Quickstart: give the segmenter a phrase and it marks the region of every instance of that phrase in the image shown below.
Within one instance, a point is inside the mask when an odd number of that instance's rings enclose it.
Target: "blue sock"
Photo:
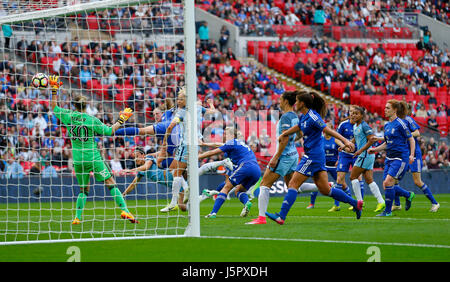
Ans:
[[[249,198],[247,193],[243,192],[239,192],[237,195],[237,196],[241,203],[245,204],[244,205],[248,202]]]
[[[280,217],[284,220],[286,217],[290,209],[296,200],[296,199],[298,192],[297,190],[293,188],[289,188],[287,193],[282,204],[280,214],[279,212]]]
[[[212,209],[211,213],[215,213],[217,214],[219,210],[225,201],[227,197],[227,194],[223,193],[219,193],[214,203],[213,209]]]
[[[356,208],[357,204],[357,200],[356,200],[349,196],[343,191],[334,187],[333,189],[332,187],[328,196],[332,197],[334,199],[339,201],[340,202],[347,203],[351,205]]]
[[[403,197],[408,198],[410,197],[411,193],[405,190],[398,185],[394,185],[395,194]]]
[[[113,133],[117,136],[134,136],[139,135],[139,128],[133,127],[129,127],[125,128],[121,128],[114,132],[116,133]]]
[[[434,197],[430,190],[426,184],[425,184],[421,187],[420,188],[422,191],[430,201],[433,204],[437,204],[437,202]]]
[[[387,213],[391,213],[392,209],[392,205],[395,197],[395,191],[393,186],[386,186],[385,189],[385,205],[386,203],[385,212]]]
[[[225,182],[223,182],[217,186],[216,191],[219,191],[220,192],[225,185]]]
[[[259,196],[260,191],[260,187],[256,188],[253,192],[253,196],[256,198],[260,197]]]
[[[394,201],[394,205],[399,206],[401,205],[400,201],[400,197],[397,195],[395,195]]]
[[[352,197],[351,193],[351,189],[348,187],[344,190],[343,190],[348,196]]]
[[[363,181],[359,181],[361,189],[361,193],[362,199],[364,199],[365,187],[365,182]]]
[[[318,194],[318,192],[311,192],[310,201],[311,204],[314,205],[316,200],[316,198]]]
[[[343,188],[343,185],[341,184],[336,183],[334,187],[340,190],[344,189]],[[335,199],[334,204],[334,205],[338,207],[340,206],[340,202],[339,201]]]

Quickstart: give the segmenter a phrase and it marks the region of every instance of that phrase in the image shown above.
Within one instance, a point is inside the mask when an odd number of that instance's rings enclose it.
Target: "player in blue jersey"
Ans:
[[[421,178],[421,173],[423,164],[422,161],[422,154],[419,143],[418,138],[420,135],[419,126],[411,116],[411,110],[410,105],[405,102],[401,102],[407,107],[407,115],[404,119],[416,143],[414,155],[414,161],[409,167],[412,174],[413,180],[416,186],[424,193],[426,197],[430,200],[431,204],[430,212],[437,212],[440,207],[440,205],[435,199],[431,191],[428,187],[428,185],[423,182]],[[394,203],[392,210],[397,210],[401,209],[400,198],[396,195]]]
[[[254,219],[246,224],[266,224],[266,214],[270,196],[270,187],[272,187],[273,183],[281,177],[284,177],[284,182],[288,184],[292,176],[298,163],[298,153],[295,144],[295,134],[284,137],[281,141],[277,143],[277,147],[276,152],[269,162],[263,176],[258,197],[258,204],[259,214],[258,218]],[[285,92],[280,99],[280,107],[283,113],[276,127],[277,138],[286,130],[298,124],[299,119],[297,115],[294,111],[294,107],[296,102],[297,91],[292,91],[290,92]]]
[[[355,160],[353,157],[353,153],[347,152],[344,150],[340,150],[338,155],[337,172],[337,178],[335,186],[336,188],[341,189],[345,192],[351,197],[350,189],[346,183],[345,179],[346,175],[350,170],[350,167],[353,166]],[[347,119],[340,123],[336,131],[348,140],[353,140],[353,125],[350,119]],[[340,211],[340,205],[339,201],[335,201],[333,206],[327,211],[331,212]],[[361,189],[362,194],[364,190],[364,183],[361,177],[360,181]],[[336,139],[337,144],[342,148],[342,144]],[[352,110],[350,106],[350,111]],[[352,209],[352,207],[349,208]]]
[[[225,157],[230,158],[234,166],[233,171],[231,171],[230,175],[226,175],[225,183],[217,196],[212,211],[205,218],[216,218],[218,212],[221,207],[227,198],[227,194],[231,191],[233,187],[237,187],[236,192],[236,196],[244,206],[240,216],[243,217],[247,216],[252,205],[246,192],[250,188],[259,181],[261,175],[261,171],[255,155],[251,148],[242,141],[236,138],[237,133],[233,127],[227,127],[225,131],[227,142],[219,147],[210,151],[204,152],[198,156],[199,160],[223,153],[225,153]]]
[[[330,188],[328,182],[328,177],[325,166],[326,162],[324,147],[324,142],[322,132],[326,133],[339,140],[344,144],[344,148],[348,148],[354,151],[354,144],[335,131],[327,127],[322,118],[326,112],[326,101],[317,93],[303,91],[297,97],[296,107],[303,115],[301,116],[298,124],[283,132],[279,139],[281,139],[294,133],[300,130],[303,135],[305,153],[298,165],[288,185],[288,192],[283,201],[280,212],[276,213],[265,212],[267,216],[279,224],[284,224],[285,220],[290,209],[294,203],[297,197],[299,187],[310,177],[312,177],[319,191],[324,195],[330,196],[336,200],[353,205],[358,220],[361,216],[363,201],[357,201],[349,196],[340,189],[334,187]]]
[[[336,142],[334,137],[324,132],[324,147],[326,160],[326,164],[325,166],[327,171],[336,182],[337,180],[337,163],[338,159],[339,147]],[[310,203],[307,207],[308,210],[314,208],[316,199],[319,192],[312,192],[310,198]],[[333,128],[333,124],[330,122],[326,125],[331,129]],[[350,188],[345,188],[348,189]]]
[[[414,160],[415,142],[407,125],[403,119],[406,115],[406,106],[397,100],[390,100],[386,102],[385,111],[385,116],[389,120],[384,127],[384,143],[377,147],[373,147],[368,149],[369,154],[378,152],[382,150],[386,150],[386,158],[383,179],[383,186],[385,190],[385,196],[386,206],[384,211],[376,216],[392,216],[392,205],[396,194],[406,198],[405,210],[409,210],[411,206],[412,201],[415,196],[414,192],[410,192],[403,189],[395,183],[401,180],[408,168],[408,164],[412,164]]]
[[[170,98],[166,98],[162,104],[158,107],[153,110],[154,115],[156,123],[146,127],[139,128],[135,127],[131,127],[123,128],[115,132],[115,136],[132,136],[139,135],[144,136],[151,135],[155,135],[159,141],[162,141],[166,132],[166,131],[172,120],[173,114],[175,112],[174,101]],[[168,168],[173,160],[173,154],[176,148],[177,139],[179,132],[179,127],[173,130],[171,138],[169,138],[167,152],[170,157],[163,159],[159,166],[162,168]],[[161,111],[164,110],[164,113]]]
[[[160,161],[169,157],[170,157],[168,150],[168,139],[169,141],[173,129],[178,125],[180,125],[179,136],[179,140],[172,163],[169,167],[174,177],[172,188],[172,196],[171,201],[167,206],[160,210],[162,212],[169,212],[177,209],[178,196],[184,181],[183,175],[187,167],[187,140],[184,136],[184,123],[186,119],[186,98],[185,89],[183,88],[178,93],[176,102],[177,104],[177,108],[174,113],[171,122],[167,128],[160,151],[158,153],[158,165],[160,165]],[[211,108],[207,109],[197,104],[198,116],[198,129],[199,145],[203,145],[202,136],[201,123],[203,114],[212,113],[215,111],[212,99],[207,100]],[[185,190],[185,194],[189,192]]]
[[[367,153],[367,150],[372,146],[374,142],[371,138],[374,136],[373,131],[365,121],[363,120],[365,116],[365,109],[358,106],[353,106],[352,109],[350,118],[353,124],[353,129],[354,141],[358,150],[353,155],[356,160],[351,172],[350,178],[353,190],[357,200],[363,200],[361,192],[359,177],[363,175],[365,180],[378,203],[374,212],[381,212],[385,207],[385,202],[376,183],[373,178],[373,168],[375,159],[375,155]]]
[[[123,171],[126,173],[131,173],[136,172],[137,174],[132,182],[122,194],[124,196],[134,190],[137,184],[144,176],[152,182],[156,184],[160,184],[170,188],[172,188],[173,176],[168,168],[162,169],[157,166],[156,154],[148,154],[147,156],[142,148],[136,148],[134,153],[135,155],[135,160],[137,167],[133,169],[127,169]],[[204,165],[199,169],[199,175],[217,173],[217,168],[223,165],[228,168],[232,167],[232,162],[228,159],[221,161],[211,162]],[[181,200],[185,198],[184,192],[187,190],[187,183],[183,182],[184,191],[179,193],[178,207],[184,212],[187,208],[185,200]]]

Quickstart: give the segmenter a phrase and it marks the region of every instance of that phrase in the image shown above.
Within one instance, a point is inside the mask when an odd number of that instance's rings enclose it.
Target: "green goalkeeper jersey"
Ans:
[[[61,108],[57,106],[54,109],[55,116],[65,125],[68,130],[68,136],[71,140],[72,144],[72,152],[74,164],[81,163],[84,161],[90,161],[102,159],[100,153],[97,148],[97,144],[95,140],[95,134],[106,136],[112,136],[112,128],[102,123],[98,118],[88,115],[88,114]]]

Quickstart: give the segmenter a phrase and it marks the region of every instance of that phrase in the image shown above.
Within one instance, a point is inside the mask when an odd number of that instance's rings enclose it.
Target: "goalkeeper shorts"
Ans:
[[[90,173],[94,171],[94,176],[97,181],[103,182],[108,179],[112,176],[111,170],[107,164],[102,160],[95,160],[91,161],[87,161],[80,163],[74,163],[74,169],[75,173],[79,186],[83,188],[88,186],[90,182]]]

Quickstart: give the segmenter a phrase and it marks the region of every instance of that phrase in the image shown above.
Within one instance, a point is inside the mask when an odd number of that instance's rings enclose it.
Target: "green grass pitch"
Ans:
[[[442,206],[437,213],[429,213],[430,203],[422,194],[417,194],[410,211],[396,211],[392,218],[380,218],[373,212],[376,202],[372,196],[366,197],[362,218],[357,220],[346,204],[342,204],[341,211],[332,213],[327,211],[334,202],[328,197],[318,196],[315,209],[305,210],[309,200],[309,195],[300,195],[289,214],[285,224],[281,226],[269,220],[267,225],[245,225],[249,220],[257,216],[257,199],[253,200],[254,204],[248,218],[238,217],[243,205],[235,198],[225,202],[216,219],[203,218],[212,209],[213,201],[208,199],[201,204],[201,238],[167,238],[47,243],[11,245],[0,245],[0,261],[64,262],[71,258],[69,247],[74,246],[80,249],[80,261],[137,261],[152,262],[186,261],[261,262],[338,262],[363,262],[371,260],[413,262],[450,262],[450,194],[435,195]],[[103,237],[138,235],[182,235],[187,222],[186,214],[180,211],[155,217],[157,210],[164,205],[153,201],[133,201],[128,201],[130,210],[140,216],[141,224],[135,225],[119,218],[120,212],[111,201],[99,203],[92,209],[93,201],[88,202],[84,222],[78,226],[71,226],[74,203],[23,204],[19,207],[10,204],[7,211],[5,205],[0,205],[0,242],[43,239],[70,239],[100,237],[103,231]],[[270,199],[269,212],[279,211],[283,197],[274,197]],[[49,229],[63,231],[49,233]],[[14,223],[5,223],[7,218]]]

